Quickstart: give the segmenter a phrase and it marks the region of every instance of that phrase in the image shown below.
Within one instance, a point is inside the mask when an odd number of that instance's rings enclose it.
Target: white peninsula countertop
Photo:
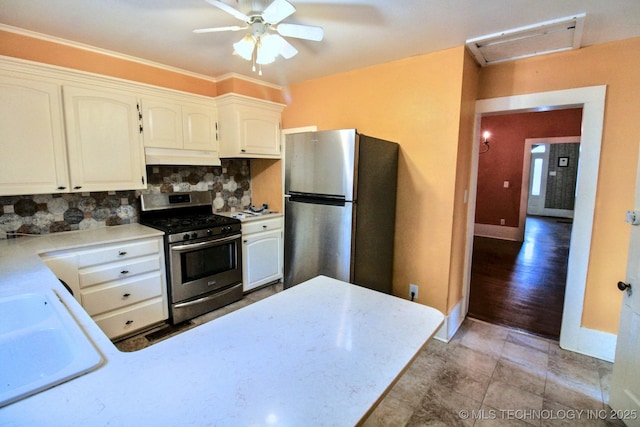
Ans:
[[[139,351],[128,353],[119,352],[71,296],[65,297],[65,302],[103,356],[105,362],[96,370],[0,409],[0,426],[135,426],[146,425],[167,426],[202,425],[221,426],[350,426],[358,424],[375,406],[442,324],[444,316],[433,308],[325,277],[320,276]],[[42,241],[38,244],[0,243],[0,295],[20,291],[20,279],[30,291],[40,286],[63,293],[64,289],[38,258],[35,248],[55,249]],[[152,231],[143,227],[134,229],[143,235]]]

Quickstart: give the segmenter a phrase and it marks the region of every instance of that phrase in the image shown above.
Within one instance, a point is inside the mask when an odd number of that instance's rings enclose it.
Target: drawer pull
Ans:
[[[129,270],[125,270],[121,271],[121,274],[128,274],[129,272]]]
[[[119,251],[118,255],[121,256],[123,256],[127,254],[127,251]]]
[[[124,323],[127,325],[131,325],[134,321],[132,320],[128,320]]]
[[[125,293],[124,295],[123,293],[123,298],[127,298],[131,296],[131,294],[129,293]]]
[[[267,229],[267,225],[263,225],[263,227],[262,225],[263,229]]]

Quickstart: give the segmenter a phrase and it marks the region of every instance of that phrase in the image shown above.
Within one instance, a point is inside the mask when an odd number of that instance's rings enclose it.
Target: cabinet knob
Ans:
[[[123,293],[123,298],[127,298],[131,296],[131,294],[129,293],[125,293],[124,295]]]
[[[128,320],[124,323],[127,325],[131,325],[134,321],[132,320]]]
[[[119,251],[118,255],[121,256],[123,256],[127,254],[127,251]]]
[[[122,269],[121,274],[128,274],[129,272],[129,270],[123,270]]]
[[[57,190],[64,190],[67,188],[64,186],[61,186],[57,187]]]
[[[83,187],[81,186],[77,186],[73,187],[75,190],[81,189]]]
[[[267,229],[267,225],[263,225],[263,227],[262,225],[263,229]]]

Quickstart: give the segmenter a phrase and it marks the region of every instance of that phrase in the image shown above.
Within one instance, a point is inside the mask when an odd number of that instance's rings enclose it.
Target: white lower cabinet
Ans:
[[[109,338],[114,339],[134,332],[167,319],[168,315],[162,238],[158,237],[107,244],[80,250],[73,250],[44,254],[42,258],[58,277],[64,280],[73,291],[75,297],[101,328]]]
[[[282,217],[259,220],[254,220],[242,223],[243,245],[243,291],[247,292],[261,286],[278,280],[283,277],[283,250]]]

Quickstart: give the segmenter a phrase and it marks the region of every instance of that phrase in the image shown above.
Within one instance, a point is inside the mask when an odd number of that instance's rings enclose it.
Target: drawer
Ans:
[[[123,279],[137,275],[161,269],[160,255],[154,255],[121,262],[112,263],[105,265],[81,269],[79,275],[80,288],[84,288],[90,286],[102,283]]]
[[[118,310],[107,314],[94,317],[94,320],[106,335],[111,339],[132,333],[143,328],[166,319],[163,300],[158,298],[130,307],[132,308]]]
[[[242,223],[242,234],[245,235],[264,231],[268,231],[282,228],[282,217],[277,217],[279,218],[274,218],[262,220],[247,221]]]
[[[159,253],[162,249],[160,239],[151,239],[143,241],[127,242],[103,246],[97,249],[78,252],[77,259],[77,264],[79,268],[85,267],[117,261],[131,259],[137,257]]]
[[[82,292],[82,305],[90,315],[94,315],[102,313],[138,303],[158,296],[162,296],[162,288],[164,283],[162,278],[162,274],[158,271],[153,273],[137,276],[133,278],[114,282],[105,286],[96,286],[97,289],[89,288],[87,292]]]

